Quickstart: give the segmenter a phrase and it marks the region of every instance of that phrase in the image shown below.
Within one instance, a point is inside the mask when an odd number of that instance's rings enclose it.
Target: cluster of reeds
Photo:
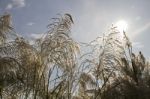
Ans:
[[[11,22],[11,17],[8,13],[0,17],[0,98],[3,99],[150,99],[149,91],[150,93],[150,71],[149,64],[146,60],[141,52],[136,56],[132,51],[132,46],[125,32],[123,32],[123,36],[120,40],[120,32],[117,31],[115,27],[111,28],[109,33],[97,38],[93,41],[87,44],[80,44],[74,41],[71,36],[71,27],[74,22],[70,14],[59,15],[59,18],[52,18],[53,22],[48,25],[48,30],[41,38],[37,39],[35,44],[31,45],[28,40],[20,36],[15,32]],[[85,47],[83,51],[85,51],[80,53],[79,44],[81,47]]]

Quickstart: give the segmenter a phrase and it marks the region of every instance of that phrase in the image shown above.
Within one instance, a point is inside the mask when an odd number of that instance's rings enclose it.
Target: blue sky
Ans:
[[[150,29],[150,0],[0,0],[0,15],[2,15],[6,11],[11,13],[13,18],[13,23],[17,32],[27,38],[31,38],[36,37],[40,34],[46,32],[48,29],[45,27],[50,23],[50,19],[58,16],[55,14],[59,13],[63,14],[64,13],[70,13],[73,17],[75,23],[73,26],[72,31],[72,35],[75,40],[79,42],[88,42],[95,39],[97,36],[101,36],[104,33],[110,28],[111,24],[116,22],[120,20],[126,20],[128,24],[128,28],[127,33],[130,39],[132,40],[135,50],[141,50],[144,54],[146,57],[150,56],[150,49],[149,45]]]

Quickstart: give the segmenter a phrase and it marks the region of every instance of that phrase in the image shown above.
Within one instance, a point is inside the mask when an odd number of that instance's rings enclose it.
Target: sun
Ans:
[[[127,30],[128,26],[127,22],[124,20],[119,20],[119,21],[115,23],[117,24],[115,24],[117,28],[118,31],[122,33],[122,32]]]

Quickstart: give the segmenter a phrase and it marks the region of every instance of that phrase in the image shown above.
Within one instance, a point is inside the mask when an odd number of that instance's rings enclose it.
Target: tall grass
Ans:
[[[3,99],[149,99],[150,86],[149,73],[149,64],[146,60],[141,52],[136,56],[132,51],[132,46],[130,41],[125,32],[123,34],[123,38],[120,39],[120,32],[117,31],[115,27],[111,28],[109,33],[105,34],[101,37],[98,37],[94,40],[87,44],[83,44],[87,50],[85,50],[80,56],[80,48],[79,43],[75,42],[71,36],[71,28],[74,23],[71,14],[58,15],[60,16],[57,18],[52,18],[53,22],[48,25],[48,30],[41,38],[37,39],[35,44],[31,45],[28,40],[24,38],[19,36],[15,31],[11,21],[11,17],[8,13],[0,17],[0,98]]]

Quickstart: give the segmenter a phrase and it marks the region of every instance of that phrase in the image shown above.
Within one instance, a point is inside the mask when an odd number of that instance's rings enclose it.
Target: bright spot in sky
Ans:
[[[127,30],[127,26],[128,26],[127,22],[123,20],[121,20],[117,22],[116,25],[116,26],[120,33],[121,32],[122,34],[122,32]]]

